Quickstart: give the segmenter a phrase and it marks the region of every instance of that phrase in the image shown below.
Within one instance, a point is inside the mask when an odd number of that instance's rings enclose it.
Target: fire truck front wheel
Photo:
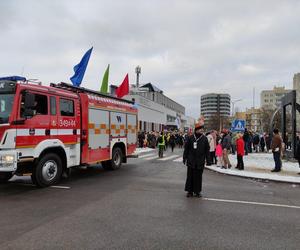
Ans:
[[[0,184],[3,183],[9,182],[7,181],[12,178],[13,174],[10,172],[1,172],[0,175]]]
[[[42,158],[38,161],[32,174],[33,181],[37,186],[41,187],[45,187],[53,185],[57,183],[60,179],[62,175],[62,162],[58,155],[52,153],[48,153],[41,157]]]

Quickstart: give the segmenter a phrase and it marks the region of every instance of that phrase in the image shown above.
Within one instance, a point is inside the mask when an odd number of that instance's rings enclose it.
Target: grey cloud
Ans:
[[[118,84],[129,71],[131,83],[135,81],[134,68],[138,64],[142,66],[141,81],[152,82],[165,91],[166,94],[186,106],[187,113],[195,116],[199,116],[199,95],[209,92],[229,92],[233,99],[244,98],[239,104],[242,108],[252,105],[252,88],[256,87],[256,103],[258,104],[259,91],[265,88],[272,88],[274,84],[286,84],[290,88],[293,74],[299,71],[300,37],[298,25],[300,21],[300,3],[296,1],[216,1],[181,0],[149,1],[107,1],[73,1],[69,0],[61,1],[20,1],[0,1],[0,23],[2,38],[0,42],[0,75],[19,74],[23,67],[26,77],[38,78],[46,82],[68,81],[73,72],[73,66],[78,62],[85,51],[93,45],[94,49],[84,81],[83,86],[98,89],[104,70],[109,62],[111,66],[110,83]]]

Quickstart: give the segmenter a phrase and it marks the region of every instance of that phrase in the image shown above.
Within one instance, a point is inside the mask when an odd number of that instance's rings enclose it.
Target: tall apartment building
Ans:
[[[270,109],[275,109],[281,106],[281,98],[287,93],[291,91],[290,89],[285,89],[285,87],[278,87],[274,86],[273,90],[264,90],[261,92],[260,99],[261,108]]]
[[[223,122],[224,122],[230,117],[231,105],[231,99],[229,94],[208,93],[210,94],[201,95],[201,115],[204,116],[205,122],[207,129],[218,129],[223,127],[224,126]]]

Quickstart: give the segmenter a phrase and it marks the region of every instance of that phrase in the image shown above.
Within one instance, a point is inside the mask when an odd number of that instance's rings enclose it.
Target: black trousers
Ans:
[[[243,156],[241,155],[237,155],[237,165],[238,169],[239,169],[243,170],[244,168]]]
[[[187,167],[187,177],[185,187],[185,191],[189,192],[187,193],[192,193],[199,194],[202,190],[202,178],[204,166],[200,169],[197,169],[189,167]]]
[[[279,170],[281,170],[281,166],[282,164],[280,156],[280,152],[273,152],[273,156],[275,164],[275,170],[281,171]]]
[[[215,151],[211,152],[210,151],[210,156],[211,164],[217,164],[217,157],[216,159]]]

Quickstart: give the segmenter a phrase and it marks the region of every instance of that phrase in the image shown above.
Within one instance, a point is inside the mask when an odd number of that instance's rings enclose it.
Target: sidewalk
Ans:
[[[291,183],[300,184],[300,175],[298,174],[300,171],[299,164],[294,162],[290,162],[283,160],[282,163],[282,167],[281,172],[274,173],[270,171],[274,168],[274,164],[273,155],[270,153],[254,153],[244,156],[244,160],[245,170],[241,171],[236,169],[235,168],[237,162],[236,155],[230,155],[229,158],[232,165],[232,169],[222,169],[215,166],[217,165],[210,166],[206,166],[206,168],[220,173],[236,176],[240,176],[242,177],[259,179],[268,180]]]

